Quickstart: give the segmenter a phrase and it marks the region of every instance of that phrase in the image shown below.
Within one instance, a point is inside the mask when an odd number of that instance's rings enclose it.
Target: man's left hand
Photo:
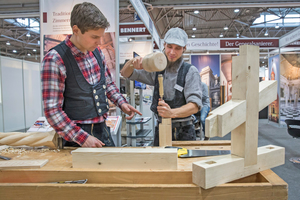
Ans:
[[[158,103],[157,110],[159,115],[164,118],[172,118],[173,115],[172,110],[169,105],[162,100],[163,101],[159,101]]]
[[[121,106],[123,112],[127,114],[128,115],[130,115],[126,117],[127,120],[131,120],[134,116],[135,112],[136,113],[140,115],[142,115],[142,113],[140,112],[132,106],[129,104],[125,103],[124,102]]]

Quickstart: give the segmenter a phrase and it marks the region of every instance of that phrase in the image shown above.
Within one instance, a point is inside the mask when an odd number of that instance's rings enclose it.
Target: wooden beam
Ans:
[[[278,166],[284,164],[285,158],[285,148],[272,145],[267,145],[269,146],[259,147],[258,149],[257,160],[257,164],[246,167],[244,165],[245,159],[241,157],[233,155],[229,155],[214,157],[214,158],[196,162],[193,163],[193,182],[201,187],[205,189],[211,188],[218,185],[254,174],[258,172]]]
[[[246,121],[246,100],[230,100],[221,106],[210,112],[210,115],[206,119],[206,124],[205,128],[206,128],[205,132],[208,137],[224,137],[228,133]],[[259,83],[259,111],[267,106],[277,98],[277,81],[263,81]]]
[[[73,168],[89,168],[105,170],[166,170],[177,169],[177,149],[151,148],[79,148],[72,152],[72,158]]]
[[[159,124],[159,146],[162,147],[168,146],[172,146],[172,125],[171,118],[162,118],[162,122],[160,123]]]
[[[206,123],[205,130],[205,134],[209,137],[222,137],[229,133],[231,130],[237,127],[241,124],[246,121],[246,101],[244,100],[230,100],[221,106],[210,112],[210,116],[207,117],[205,123]]]
[[[258,131],[259,95],[259,82],[258,78],[259,70],[259,47],[251,45],[241,45],[240,48],[240,56],[233,57],[232,64],[232,100],[246,100],[246,121],[231,132],[232,149],[231,150],[232,154],[245,158],[245,166],[255,165],[257,161]]]
[[[277,81],[275,80],[272,80],[268,81],[261,81],[259,84],[259,111],[260,111],[270,104],[272,102],[277,99]]]

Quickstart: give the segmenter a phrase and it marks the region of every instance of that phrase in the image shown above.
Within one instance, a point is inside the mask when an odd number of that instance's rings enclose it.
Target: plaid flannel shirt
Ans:
[[[71,120],[62,109],[63,101],[64,100],[65,80],[67,76],[66,72],[66,68],[62,59],[56,50],[50,50],[45,56],[42,63],[41,77],[42,81],[42,95],[45,115],[49,123],[55,130],[59,134],[66,140],[77,142],[80,146],[85,142],[89,134],[76,125],[76,123],[86,124],[99,123],[104,121],[107,116],[107,113],[102,116],[96,117],[92,119],[80,120]],[[97,84],[100,80],[100,67],[97,62],[97,61],[92,52],[89,51],[85,54],[80,51],[70,40],[71,35],[68,35],[65,40],[66,45],[70,48],[73,55],[85,79],[91,84]],[[109,69],[107,68],[103,54],[99,47],[97,47],[99,51],[105,67],[105,74],[107,89],[106,87],[107,98],[120,107],[123,103],[127,103],[125,99],[119,91],[112,79]]]

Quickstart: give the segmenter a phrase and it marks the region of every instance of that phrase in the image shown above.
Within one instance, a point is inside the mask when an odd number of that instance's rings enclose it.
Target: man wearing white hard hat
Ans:
[[[166,34],[164,40],[164,53],[167,59],[167,66],[165,70],[161,72],[148,72],[142,69],[142,58],[137,58],[133,64],[133,68],[126,64],[120,73],[131,80],[135,80],[154,86],[153,101],[152,100],[151,110],[156,114],[158,122],[160,122],[160,117],[168,118],[172,118],[172,140],[196,140],[196,135],[192,117],[190,116],[202,109],[202,98],[201,79],[198,71],[196,67],[183,61],[183,54],[186,48],[188,37],[185,31],[179,28],[171,28]],[[159,100],[159,93],[158,74],[163,74],[164,100]],[[158,126],[155,127],[154,146],[159,146],[159,141]]]

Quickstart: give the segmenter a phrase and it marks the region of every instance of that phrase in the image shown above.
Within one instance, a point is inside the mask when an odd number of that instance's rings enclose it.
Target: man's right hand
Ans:
[[[135,69],[139,69],[137,70],[143,69],[142,64],[142,57],[137,57],[135,58],[134,58],[125,63],[125,64],[120,72],[123,77],[127,78],[131,76],[134,70]]]
[[[88,147],[95,148],[104,146],[105,144],[101,141],[93,136],[89,135],[87,139],[82,146],[83,147]]]

